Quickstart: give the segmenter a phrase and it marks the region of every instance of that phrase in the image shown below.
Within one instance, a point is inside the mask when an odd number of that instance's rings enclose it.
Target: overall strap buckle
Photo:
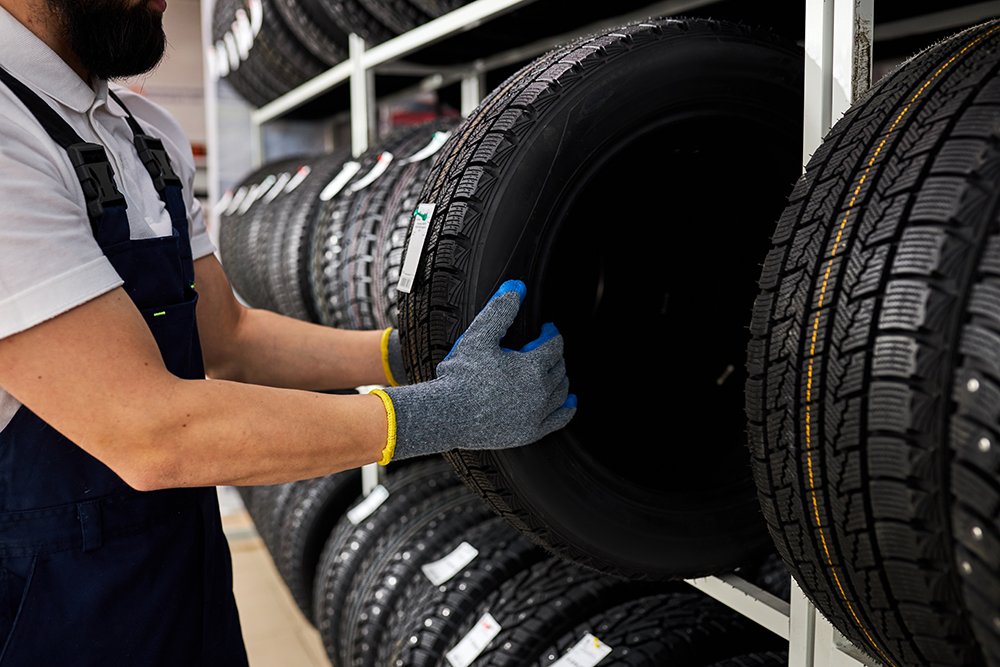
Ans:
[[[79,142],[65,148],[81,183],[86,202],[88,216],[92,226],[96,226],[103,214],[105,206],[126,206],[126,201],[116,186],[111,165],[103,146],[87,142]]]
[[[180,177],[174,172],[168,155],[160,139],[145,134],[134,134],[134,142],[138,156],[146,168],[158,193],[162,194],[166,187],[171,185],[180,187],[182,183]]]

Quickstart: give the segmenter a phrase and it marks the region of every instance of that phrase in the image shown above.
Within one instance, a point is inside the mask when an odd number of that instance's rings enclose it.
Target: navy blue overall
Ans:
[[[180,489],[141,493],[130,488],[112,471],[22,406],[0,434],[0,667],[153,666],[245,666],[247,662],[232,588],[230,555],[221,527],[215,489]],[[37,96],[0,68],[0,77],[25,103],[53,139],[66,149],[82,182],[95,239],[124,282],[124,289],[147,321],[169,371],[184,379],[205,379],[195,319],[194,275],[182,189],[159,140],[145,135],[130,113],[128,119],[138,152],[172,218],[173,236],[130,241],[124,199],[115,187],[111,167],[102,146],[85,142]]]

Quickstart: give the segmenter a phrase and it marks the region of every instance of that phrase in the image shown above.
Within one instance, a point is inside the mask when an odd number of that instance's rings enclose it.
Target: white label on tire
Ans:
[[[422,161],[434,155],[442,148],[451,136],[451,132],[436,132],[428,145],[407,159],[402,161],[403,164],[409,164]]]
[[[375,165],[369,173],[349,188],[350,193],[358,192],[370,185],[386,171],[394,158],[393,154],[386,152],[382,152],[379,156]]]
[[[225,45],[229,60],[230,71],[238,70],[241,62],[235,36],[232,32],[228,32],[223,36],[223,41]]]
[[[274,184],[277,179],[273,174],[267,176],[262,183],[252,188],[250,192],[238,209],[240,215],[244,215],[256,201],[263,196],[266,191]]]
[[[599,664],[604,657],[611,653],[612,648],[604,644],[590,633],[586,633],[582,639],[550,667],[594,667]]]
[[[270,203],[280,195],[287,183],[291,180],[292,176],[289,172],[283,172],[277,179],[275,184],[267,193],[264,198],[265,203]]]
[[[412,288],[424,244],[436,205],[432,203],[420,203],[414,213],[413,228],[410,239],[407,245],[404,263],[401,269],[397,288],[399,292],[410,293]]]
[[[360,170],[361,166],[358,162],[352,161],[345,163],[340,173],[331,180],[321,193],[319,197],[321,201],[325,202],[330,200],[338,194],[355,174]]]
[[[469,633],[450,651],[444,656],[453,667],[468,667],[475,660],[494,637],[501,631],[501,627],[490,614],[486,612]]]
[[[387,500],[389,496],[389,491],[382,485],[377,485],[363,501],[346,514],[347,518],[352,524],[356,525],[363,521],[367,518]]]
[[[237,209],[247,195],[249,190],[246,186],[241,186],[233,196],[227,207],[224,211],[224,215],[232,215]]]
[[[263,21],[263,13],[262,0],[250,0],[248,4],[252,34],[255,38],[259,34]]]
[[[478,550],[467,542],[463,542],[447,556],[435,562],[422,565],[421,569],[434,586],[439,586],[452,578],[461,571],[478,556]]]
[[[220,77],[224,77],[228,76],[231,70],[229,62],[228,53],[225,44],[222,40],[218,40],[215,45],[216,69]]]
[[[228,189],[223,195],[213,208],[213,213],[217,216],[222,214],[227,210],[235,195],[232,189]]]
[[[311,172],[311,168],[307,165],[302,165],[297,171],[295,175],[288,183],[285,189],[285,193],[290,193],[296,189],[305,179]]]

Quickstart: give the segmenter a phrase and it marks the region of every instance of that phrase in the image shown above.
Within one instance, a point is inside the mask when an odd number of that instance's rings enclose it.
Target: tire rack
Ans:
[[[349,35],[349,58],[295,89],[250,114],[253,168],[261,165],[261,126],[349,80],[352,152],[356,157],[367,149],[372,138],[376,102],[374,87],[375,73],[424,77],[416,86],[393,95],[394,99],[416,91],[431,91],[461,81],[461,114],[468,117],[485,95],[485,72],[531,59],[575,37],[652,16],[675,14],[712,4],[718,0],[667,0],[474,62],[452,67],[433,67],[408,63],[402,58],[449,36],[462,32],[537,0],[478,0],[370,49],[358,35]],[[806,0],[803,151],[803,166],[837,119],[871,86],[874,36],[874,0]],[[793,579],[788,603],[734,575],[689,579],[687,583],[789,641],[789,667],[879,667],[878,663],[851,644],[809,601]],[[888,39],[931,24],[941,28],[964,26],[1000,14],[1000,1],[992,1],[898,21],[879,27]],[[219,202],[217,86],[207,63],[205,67],[205,96],[209,202]],[[213,0],[202,0],[202,30],[205,53],[211,46]],[[362,485],[365,496],[379,484],[383,472],[376,463],[362,467]],[[208,209],[211,228],[217,228],[217,214],[211,205]]]

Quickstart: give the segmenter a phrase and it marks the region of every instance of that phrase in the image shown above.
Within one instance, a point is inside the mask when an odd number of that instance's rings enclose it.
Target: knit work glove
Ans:
[[[414,385],[372,391],[383,399],[389,422],[389,433],[381,462],[385,466],[390,460],[460,449],[500,449],[527,445],[567,425],[576,412],[577,396],[568,393],[569,382],[566,376],[562,337],[552,322],[543,325],[540,337],[517,352],[501,348],[499,343],[514,320],[527,289],[521,281],[509,281],[503,284],[438,366],[436,380]]]
[[[383,369],[386,376],[387,385],[393,387],[409,384],[403,360],[400,340],[398,331],[392,328],[388,328],[383,333],[381,341],[381,349]]]

